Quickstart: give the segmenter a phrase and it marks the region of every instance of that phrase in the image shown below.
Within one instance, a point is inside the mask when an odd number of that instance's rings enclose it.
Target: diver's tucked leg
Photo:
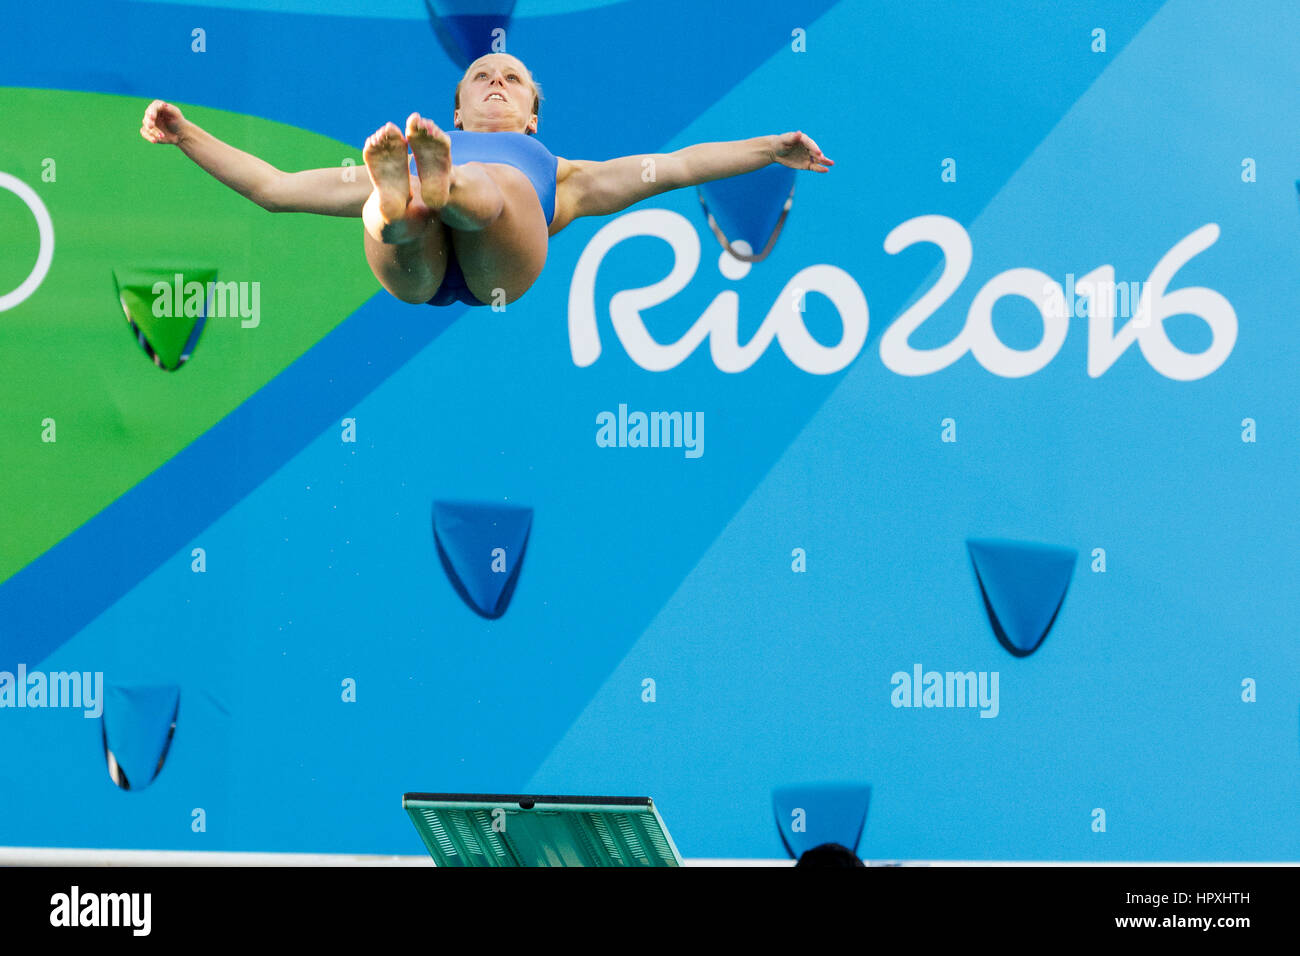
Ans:
[[[368,225],[363,234],[367,261],[379,282],[393,296],[407,303],[425,303],[436,293],[445,275],[449,248],[446,230],[423,204],[413,201],[408,210],[408,218],[386,228],[387,239],[376,239]],[[368,211],[374,197],[366,203]],[[405,238],[395,238],[400,232]]]
[[[430,120],[413,113],[407,120],[407,138],[415,158],[419,177],[419,193],[426,206],[437,213],[442,222],[450,228],[463,231],[477,231],[487,228],[501,215],[505,199],[498,185],[480,163],[453,165],[450,138]]]
[[[530,182],[521,171],[503,164],[470,164],[491,179],[502,198],[501,214],[481,229],[465,231],[452,228],[448,234],[467,286],[476,297],[489,304],[513,302],[528,290],[541,272],[547,256],[549,231],[540,202]]]
[[[445,273],[447,252],[445,230],[434,214],[414,191],[418,190],[419,182],[408,173],[407,144],[394,124],[388,123],[368,139],[362,154],[374,188],[363,209],[364,243],[368,264],[383,287],[400,300],[411,303],[427,302],[438,289]]]

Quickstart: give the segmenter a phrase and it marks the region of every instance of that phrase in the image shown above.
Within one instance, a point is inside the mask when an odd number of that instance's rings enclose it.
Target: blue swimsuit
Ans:
[[[506,164],[518,169],[528,178],[537,194],[549,227],[554,217],[556,179],[558,160],[534,137],[518,132],[470,132],[450,130],[452,163],[478,162]],[[428,304],[435,306],[446,306],[458,301],[473,306],[485,305],[469,289],[450,243],[447,247],[448,262],[442,284]]]

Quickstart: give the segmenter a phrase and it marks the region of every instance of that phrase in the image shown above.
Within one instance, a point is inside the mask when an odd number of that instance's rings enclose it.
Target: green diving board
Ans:
[[[682,860],[652,800],[647,797],[615,797],[406,793],[401,801],[437,866],[547,867],[551,866],[604,867],[681,867]]]

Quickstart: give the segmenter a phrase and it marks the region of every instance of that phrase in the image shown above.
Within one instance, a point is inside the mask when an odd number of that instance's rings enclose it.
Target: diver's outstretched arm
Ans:
[[[195,163],[218,180],[265,209],[274,212],[304,212],[347,217],[359,217],[372,188],[369,178],[356,167],[323,168],[287,173],[250,154],[230,146],[184,118],[178,107],[157,99],[145,110],[140,135],[153,144],[175,144]]]
[[[826,173],[832,163],[809,136],[799,131],[744,140],[698,144],[671,153],[627,156],[601,162],[566,160],[565,185],[573,197],[573,217],[616,213],[641,200],[664,192],[751,172],[775,162],[792,168]]]

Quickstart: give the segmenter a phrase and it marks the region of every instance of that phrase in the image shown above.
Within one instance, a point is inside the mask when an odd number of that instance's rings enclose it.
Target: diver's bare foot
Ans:
[[[364,162],[378,196],[379,211],[385,223],[395,222],[403,218],[411,198],[411,188],[407,155],[407,144],[396,124],[389,122],[367,138],[363,151]]]
[[[413,112],[407,120],[407,138],[416,161],[420,185],[421,196],[428,209],[437,211],[447,205],[450,188],[452,166],[450,137],[432,122]]]

